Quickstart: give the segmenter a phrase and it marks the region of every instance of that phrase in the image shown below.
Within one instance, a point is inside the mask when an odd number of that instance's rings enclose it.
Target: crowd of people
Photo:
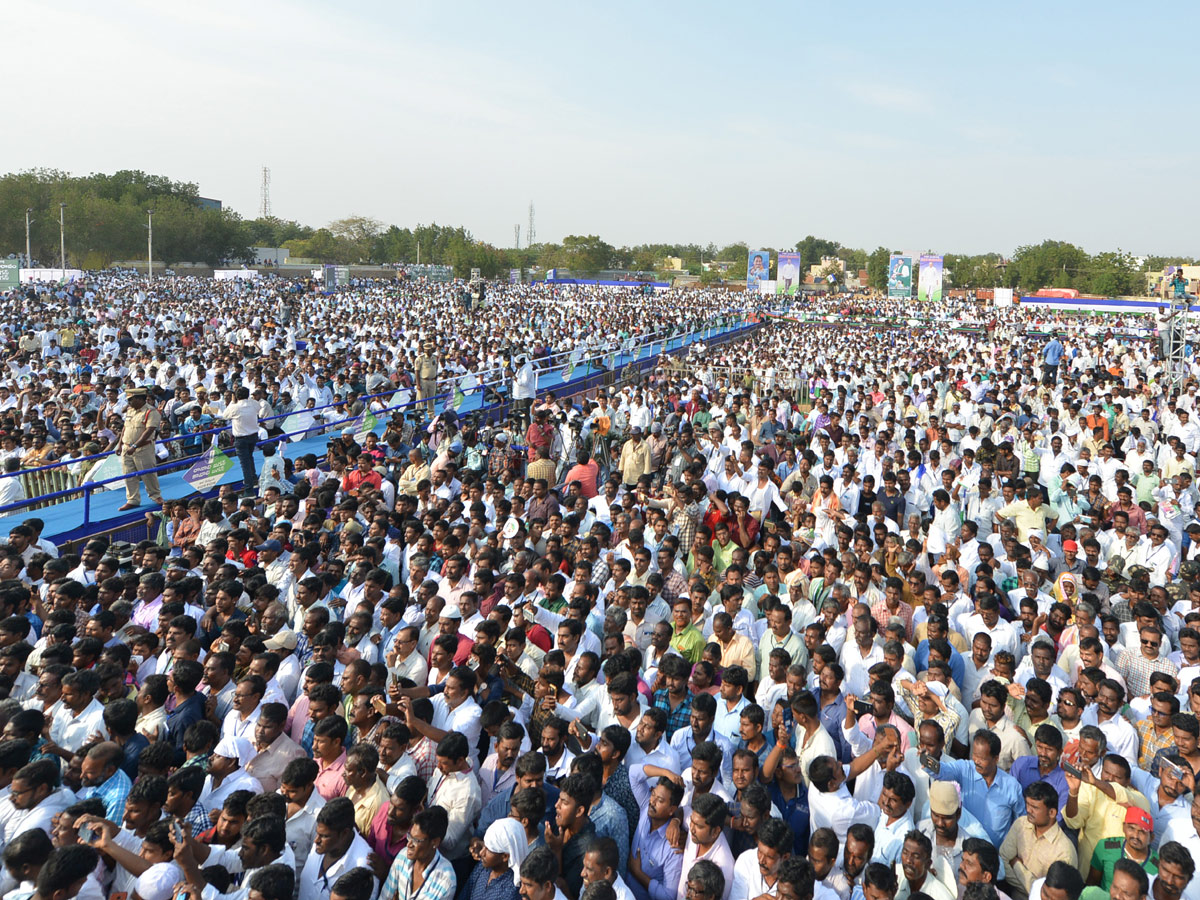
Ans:
[[[106,288],[9,299],[8,439],[41,426],[80,428],[92,403],[112,403],[121,454],[153,448],[182,397],[228,398],[235,452],[266,443],[266,462],[213,497],[168,497],[137,545],[96,538],[68,551],[47,540],[36,517],[12,528],[0,559],[0,892],[13,900],[170,900],[1027,900],[1198,900],[1200,844],[1200,523],[1196,520],[1197,382],[1168,378],[1156,344],[1085,318],[1035,322],[1032,312],[934,307],[921,328],[858,327],[870,303],[830,327],[771,319],[742,339],[624,372],[584,397],[512,390],[512,418],[469,423],[439,400],[426,417],[330,435],[326,454],[281,462],[259,393],[322,405],[396,387],[434,400],[450,378],[507,368],[514,389],[526,363],[746,311],[746,298],[674,291],[652,298],[614,291],[496,286],[491,308],[462,310],[452,286],[418,287],[401,308],[391,287],[364,284],[327,297],[185,280],[169,287],[112,278]]]
[[[593,360],[599,366],[615,352],[720,320],[731,321],[746,311],[743,297],[710,291],[648,296],[634,288],[494,284],[487,293],[486,309],[468,311],[469,295],[460,283],[364,279],[335,292],[312,290],[312,284],[269,275],[251,281],[162,276],[150,282],[135,273],[117,271],[62,285],[35,285],[0,296],[0,340],[6,363],[0,370],[0,467],[15,459],[14,473],[62,462],[79,481],[103,454],[121,449],[121,429],[128,423],[129,391],[144,388],[154,393],[161,417],[148,463],[195,455],[212,442],[211,430],[232,421],[239,386],[259,408],[264,434],[307,435],[313,426],[343,421],[366,410],[377,413],[425,399],[428,414],[461,391],[467,397],[491,387],[504,395],[533,391],[539,373]],[[18,478],[0,478],[0,506],[24,498]]]

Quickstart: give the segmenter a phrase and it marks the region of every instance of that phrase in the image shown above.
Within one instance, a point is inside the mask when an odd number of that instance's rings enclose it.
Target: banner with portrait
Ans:
[[[770,280],[770,250],[751,250],[748,255],[747,276],[747,290],[756,293],[760,292],[760,286],[763,281]]]
[[[889,299],[910,299],[912,294],[912,256],[893,254],[889,260],[887,287]]]
[[[942,297],[944,257],[940,255],[924,254],[919,259],[918,288],[918,301],[923,302],[939,302]]]
[[[777,273],[775,283],[775,293],[792,296],[799,292],[799,286],[803,278],[801,271],[801,257],[799,253],[787,252],[780,252],[777,257]]]

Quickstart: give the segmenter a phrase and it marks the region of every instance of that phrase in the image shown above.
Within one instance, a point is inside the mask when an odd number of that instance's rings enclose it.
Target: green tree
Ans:
[[[595,235],[582,236],[568,235],[563,240],[561,251],[564,259],[563,265],[575,274],[594,274],[603,269],[612,268],[614,248]]]
[[[868,255],[866,263],[869,286],[876,290],[885,290],[887,285],[888,267],[891,251],[883,246],[877,248]]]
[[[1047,240],[1037,245],[1027,245],[1019,247],[1013,257],[1008,276],[1011,285],[1026,291],[1035,291],[1043,287],[1066,288],[1075,287],[1078,277],[1087,269],[1089,260],[1085,251],[1067,242]]]
[[[801,271],[806,274],[811,266],[818,265],[823,257],[837,256],[840,245],[835,241],[816,237],[812,235],[808,235],[801,241],[796,244],[795,248],[800,254]]]

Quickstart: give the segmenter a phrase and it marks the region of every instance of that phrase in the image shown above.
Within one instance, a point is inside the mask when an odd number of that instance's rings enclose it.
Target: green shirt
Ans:
[[[1123,838],[1112,837],[1102,840],[1094,851],[1091,862],[1091,867],[1101,873],[1100,887],[1105,891],[1109,890],[1113,877],[1116,860],[1126,857]],[[1157,855],[1151,850],[1149,856],[1141,865],[1148,875],[1156,875],[1158,870],[1157,864],[1158,860]]]
[[[714,539],[711,545],[714,557],[713,562],[714,568],[719,575],[723,575],[724,571],[732,561],[734,551],[739,550],[739,545],[731,539],[727,545],[722,546],[718,540]]]
[[[701,631],[693,625],[689,625],[681,631],[676,628],[670,643],[670,646],[691,663],[694,664],[700,661],[706,642]]]

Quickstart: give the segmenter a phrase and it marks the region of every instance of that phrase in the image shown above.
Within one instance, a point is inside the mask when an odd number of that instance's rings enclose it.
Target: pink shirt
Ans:
[[[346,795],[347,789],[344,779],[344,771],[346,760],[346,754],[344,750],[333,763],[328,764],[318,757],[319,772],[315,779],[314,784],[321,797],[328,801],[338,797]]]
[[[403,835],[396,844],[390,844],[391,828],[387,818],[391,803],[380,805],[372,821],[366,838],[373,851],[390,862],[394,860],[398,854],[404,850],[407,844],[407,834]]]

